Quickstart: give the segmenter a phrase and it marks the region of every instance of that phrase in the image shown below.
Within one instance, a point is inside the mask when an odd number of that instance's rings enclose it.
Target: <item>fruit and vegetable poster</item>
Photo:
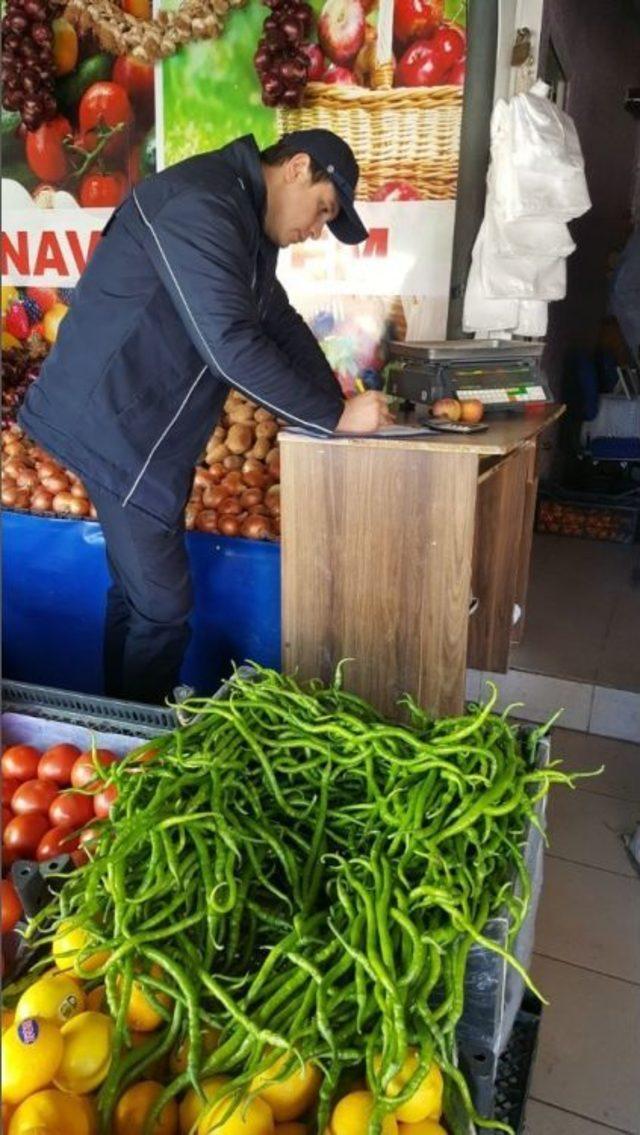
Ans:
[[[108,217],[137,181],[162,167],[252,132],[261,148],[291,129],[329,127],[350,143],[360,163],[359,209],[370,233],[367,243],[355,248],[341,245],[329,235],[283,251],[278,272],[293,301],[313,329],[348,394],[358,378],[371,385],[380,384],[388,338],[442,338],[446,327],[466,47],[465,0],[247,0],[185,32],[178,0],[158,0],[153,13],[150,0],[121,0],[116,23],[94,23],[77,0],[64,9],[54,0],[6,0],[2,6],[2,72],[3,225],[1,253],[3,349],[19,352],[15,385],[20,391],[35,375],[71,303],[72,291],[96,246]],[[172,36],[171,51],[163,45],[162,35]]]

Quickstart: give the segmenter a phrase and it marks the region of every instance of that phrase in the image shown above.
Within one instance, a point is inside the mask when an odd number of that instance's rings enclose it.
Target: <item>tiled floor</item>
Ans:
[[[638,645],[640,622],[640,586],[633,586],[632,572],[640,566],[640,545],[623,545],[537,534],[534,538],[524,640],[512,653],[511,666],[516,669],[566,678],[627,691],[640,691],[640,649]]]
[[[581,781],[575,792],[558,786],[552,795],[549,812],[550,846],[545,859],[545,879],[536,930],[536,944],[532,970],[534,980],[550,1003],[543,1010],[538,1049],[526,1111],[525,1135],[640,1135],[640,881],[620,840],[621,833],[631,831],[640,819],[640,746],[558,728],[553,732],[552,755],[565,757],[567,769],[594,769],[604,762],[606,771],[597,779]]]

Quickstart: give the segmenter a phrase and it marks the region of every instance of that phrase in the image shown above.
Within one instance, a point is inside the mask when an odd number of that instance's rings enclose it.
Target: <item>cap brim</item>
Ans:
[[[337,239],[343,243],[354,245],[363,242],[369,235],[368,231],[362,222],[352,202],[342,194],[336,186],[337,193],[341,206],[340,212],[335,220],[329,223],[329,229]]]

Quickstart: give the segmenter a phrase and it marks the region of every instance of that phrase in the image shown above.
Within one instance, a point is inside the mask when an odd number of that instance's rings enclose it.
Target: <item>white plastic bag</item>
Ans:
[[[492,137],[493,193],[497,207],[503,219],[509,222],[524,218],[543,217],[549,220],[568,221],[583,214],[591,205],[584,170],[584,163],[577,133],[572,120],[545,97],[548,87],[539,81],[528,93],[514,96],[507,105],[500,99],[493,111],[491,133]]]

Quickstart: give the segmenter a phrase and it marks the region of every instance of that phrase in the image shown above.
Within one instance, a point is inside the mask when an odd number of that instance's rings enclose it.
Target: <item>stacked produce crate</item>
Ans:
[[[516,1050],[506,1045],[504,963],[509,959],[524,979],[518,941],[530,938],[534,905],[526,883],[541,801],[553,780],[568,779],[548,762],[546,742],[507,724],[485,705],[454,721],[431,721],[413,706],[410,727],[392,725],[337,685],[301,687],[271,671],[258,670],[250,679],[239,674],[221,696],[192,703],[192,724],[177,730],[170,714],[149,720],[146,709],[14,686],[5,692],[6,740],[44,744],[72,735],[86,747],[92,729],[97,750],[108,744],[120,758],[140,738],[144,745],[112,765],[95,758],[96,783],[88,791],[112,791],[113,803],[89,849],[89,863],[57,881],[62,889],[29,922],[33,971],[14,992],[22,1022],[5,1033],[9,1107],[61,1090],[79,1098],[78,1110],[99,1108],[105,1130],[123,1134],[131,1106],[164,1108],[171,1131],[187,1132],[185,1114],[204,1135],[216,1115],[223,1135],[233,1118],[197,1100],[193,1088],[199,1079],[226,1104],[252,1108],[259,1135],[289,1135],[304,1135],[319,1108],[318,1123],[335,1134],[378,1129],[408,1135],[419,1118],[433,1134],[468,1135],[478,1114],[518,1122],[538,1017],[536,1005],[515,1017]],[[61,1065],[36,1084],[14,1080],[15,1056],[46,992],[34,979],[48,959],[51,937],[56,967],[79,991],[62,1026]],[[482,895],[495,897],[477,910],[471,897],[480,882],[472,859],[451,860],[448,843],[491,833],[487,846],[507,859],[510,824],[516,835],[517,888],[485,857]],[[107,1031],[93,1046],[104,1062],[72,1087],[65,1071],[87,1028]],[[432,862],[411,885],[412,859],[424,840]],[[385,1080],[383,1062],[399,1042],[397,1072]],[[376,839],[376,825],[389,822],[392,847]],[[431,813],[422,832],[412,829],[423,804]],[[390,778],[385,796],[375,795],[384,768]],[[293,1118],[302,1124],[293,1133],[278,1127]],[[490,1077],[482,1066],[482,1053],[491,1053]],[[291,1057],[277,1052],[282,1043],[294,1045]],[[238,1041],[254,1053],[243,1058]]]

